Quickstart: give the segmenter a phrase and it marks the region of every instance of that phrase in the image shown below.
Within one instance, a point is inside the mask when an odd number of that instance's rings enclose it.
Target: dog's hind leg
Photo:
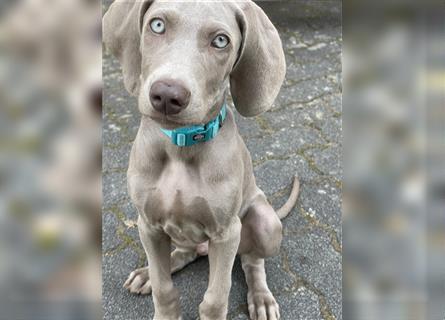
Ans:
[[[207,254],[206,249],[209,243],[205,243],[201,244],[194,250],[188,250],[176,248],[171,254],[171,272],[172,274],[182,269],[187,265],[194,261],[199,255],[203,255]],[[132,293],[139,294],[150,294],[152,290],[151,284],[149,276],[149,267],[145,267],[134,270],[129,276],[123,286]]]

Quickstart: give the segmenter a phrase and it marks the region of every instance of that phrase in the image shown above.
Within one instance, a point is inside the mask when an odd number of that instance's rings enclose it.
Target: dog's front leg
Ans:
[[[170,265],[170,260],[171,240],[169,236],[161,230],[152,227],[139,218],[138,225],[140,237],[148,258],[149,264],[149,274],[152,286],[152,292],[155,310],[154,320],[181,320],[178,289],[174,288],[171,276]]]
[[[209,284],[202,303],[199,308],[200,320],[226,320],[228,305],[228,299],[231,286],[231,274],[235,257],[236,255],[240,240],[241,223],[238,217],[236,217],[230,227],[226,229],[222,238],[214,239],[209,239],[209,248],[208,252],[210,272],[209,279]]]

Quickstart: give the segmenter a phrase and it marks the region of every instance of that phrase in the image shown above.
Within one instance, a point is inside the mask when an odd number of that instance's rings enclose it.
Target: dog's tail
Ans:
[[[289,197],[285,204],[279,209],[277,210],[277,214],[280,219],[282,219],[286,217],[293,208],[295,206],[299,193],[299,189],[300,185],[299,180],[297,175],[294,176],[294,177],[292,189]]]

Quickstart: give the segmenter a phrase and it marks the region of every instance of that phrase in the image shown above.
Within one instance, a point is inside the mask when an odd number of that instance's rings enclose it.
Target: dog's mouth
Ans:
[[[188,127],[198,125],[203,125],[208,122],[214,118],[218,115],[219,109],[215,108],[211,108],[204,118],[198,119],[196,117],[193,119],[190,117],[186,117],[183,113],[177,114],[165,114],[161,112],[157,111],[153,109],[149,112],[148,117],[157,123],[163,128],[168,130],[172,130],[177,129],[183,127]]]
[[[196,122],[190,121],[186,119],[181,119],[180,117],[172,115],[167,115],[157,112],[149,115],[150,118],[159,124],[162,128],[170,130],[176,129],[181,127],[185,127],[195,125],[198,123]]]

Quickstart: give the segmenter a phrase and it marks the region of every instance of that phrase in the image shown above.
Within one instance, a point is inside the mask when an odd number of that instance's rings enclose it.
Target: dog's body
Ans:
[[[284,77],[285,69],[284,56],[278,34],[261,9],[250,1],[197,3],[168,1],[140,2],[117,1],[104,18],[104,36],[106,45],[121,61],[126,86],[130,93],[138,96],[142,120],[131,154],[128,175],[129,193],[139,213],[138,224],[141,240],[147,253],[150,268],[136,269],[124,285],[133,293],[153,293],[156,320],[180,319],[179,300],[171,278],[171,273],[180,269],[200,255],[209,255],[210,272],[209,285],[200,308],[200,319],[226,319],[228,298],[231,284],[231,272],[236,253],[240,254],[247,281],[249,312],[252,319],[274,320],[279,318],[278,306],[267,285],[263,259],[278,252],[282,236],[280,217],[284,217],[295,203],[298,193],[298,182],[296,178],[290,199],[277,214],[269,204],[264,194],[256,185],[249,153],[238,132],[230,108],[217,136],[210,141],[185,147],[176,146],[161,130],[206,123],[217,115],[225,100],[229,81],[235,105],[242,115],[252,116],[267,110],[275,99]],[[176,249],[170,254],[171,243]]]

